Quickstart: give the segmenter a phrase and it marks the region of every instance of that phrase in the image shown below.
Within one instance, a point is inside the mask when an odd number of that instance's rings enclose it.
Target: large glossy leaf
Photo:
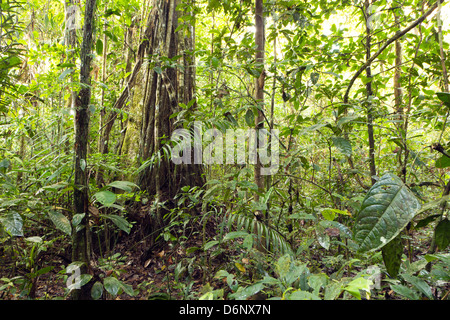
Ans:
[[[49,211],[48,213],[49,217],[57,228],[65,233],[69,235],[71,235],[72,231],[71,223],[70,222],[62,213],[55,211]]]
[[[332,140],[335,147],[343,154],[349,157],[352,155],[352,148],[351,144],[347,139],[340,137],[332,137]]]
[[[115,296],[119,293],[119,291],[121,288],[121,282],[116,278],[111,276],[104,278],[103,284],[106,291],[112,295]]]
[[[0,221],[3,225],[6,232],[10,234],[12,236],[23,236],[23,223],[22,218],[19,213],[13,211],[8,214],[0,219]]]
[[[383,176],[378,182],[374,184],[367,194],[363,202],[355,223],[354,234],[354,239],[359,245],[359,252],[371,251],[379,249],[396,237],[418,212],[421,206],[418,200],[412,192],[403,184],[402,180],[393,174],[389,173]]]
[[[450,221],[446,219],[445,219],[441,221],[440,221],[436,227],[435,232],[435,240],[437,245],[440,250],[445,250],[448,245],[449,245],[450,241]]]
[[[123,190],[127,192],[130,192],[134,189],[132,188],[137,188],[139,187],[135,184],[131,182],[127,181],[115,181],[108,184],[107,187],[112,187]]]
[[[124,231],[128,234],[130,233],[132,226],[126,219],[120,216],[112,214],[107,214],[109,215],[100,215],[101,217],[109,219],[120,229]]]
[[[112,192],[107,190],[103,190],[94,194],[94,196],[98,202],[107,207],[111,206],[116,200],[116,195]]]

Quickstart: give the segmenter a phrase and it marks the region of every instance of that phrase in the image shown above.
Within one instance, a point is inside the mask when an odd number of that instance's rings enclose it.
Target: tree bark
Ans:
[[[151,231],[156,237],[159,233],[154,231],[160,230],[164,225],[163,217],[165,213],[159,204],[163,203],[169,208],[173,199],[183,186],[200,186],[204,184],[201,165],[192,163],[175,165],[166,155],[164,151],[165,146],[175,129],[174,118],[170,119],[171,115],[179,110],[179,103],[187,104],[195,98],[194,90],[195,80],[194,56],[190,52],[194,51],[194,26],[190,25],[175,32],[178,26],[178,17],[184,13],[176,10],[179,0],[153,0],[152,6],[154,9],[149,18],[154,23],[148,37],[153,40],[147,48],[146,55],[152,58],[147,71],[143,107],[143,118],[141,130],[139,149],[139,158],[143,162],[152,158],[156,159],[151,166],[145,168],[139,173],[138,184],[142,190],[146,190],[149,195],[153,197],[156,210],[152,215]],[[183,67],[175,67],[164,65],[163,60],[172,59],[179,55],[178,63]],[[196,106],[195,100],[191,107],[191,112]]]
[[[373,105],[372,100],[373,98],[372,81],[370,81],[366,84],[367,100],[367,125],[368,129],[369,151],[369,163],[371,178],[372,185],[376,183],[375,177],[376,175],[375,152],[374,132],[373,121]],[[364,12],[366,23],[366,61],[369,61],[371,58],[371,31],[369,23],[369,8],[371,4],[371,0],[365,0],[364,7]],[[371,65],[366,63],[367,64],[366,71],[366,75],[368,79],[372,78],[371,69]]]
[[[90,247],[89,218],[88,204],[89,206],[88,191],[89,187],[87,177],[87,151],[89,127],[89,108],[91,93],[91,85],[90,73],[92,40],[94,17],[94,13],[96,4],[96,0],[86,0],[83,40],[80,56],[81,65],[80,68],[80,80],[81,88],[76,100],[75,129],[75,155],[74,182],[75,186],[74,191],[74,212],[77,214],[85,214],[80,224],[85,227],[78,231],[74,230],[72,240],[72,260],[82,262],[81,274],[89,273],[91,246]],[[89,287],[85,285],[78,289],[73,290],[72,298],[78,300],[83,300],[90,299],[90,291]]]
[[[263,0],[255,0],[255,38],[256,50],[255,59],[257,67],[261,72],[260,76],[256,79],[255,88],[255,100],[257,101],[258,107],[257,115],[255,118],[255,126],[256,130],[255,143],[257,143],[258,131],[264,128],[264,95],[265,73],[264,67],[265,59],[265,42],[263,8]],[[264,191],[264,180],[261,171],[262,165],[260,159],[258,152],[254,172],[254,179],[260,193]],[[263,217],[261,211],[256,211],[255,215],[258,220],[262,220]],[[260,197],[258,193],[255,193],[255,201],[258,202]],[[263,146],[255,144],[260,148]]]

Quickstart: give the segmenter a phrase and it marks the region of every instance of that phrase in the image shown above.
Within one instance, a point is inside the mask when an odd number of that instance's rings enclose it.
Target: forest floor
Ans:
[[[232,246],[226,247],[223,254],[211,257],[209,252],[202,249],[205,234],[199,231],[200,226],[194,227],[181,245],[173,245],[166,243],[150,250],[144,240],[136,240],[138,229],[128,235],[124,234],[120,236],[111,253],[113,260],[108,261],[99,257],[98,250],[94,250],[92,262],[97,279],[101,279],[114,273],[120,281],[132,286],[136,293],[133,297],[123,293],[115,297],[103,294],[102,299],[131,300],[166,299],[198,299],[205,290],[224,288],[225,292],[230,291],[226,283],[214,278],[215,273],[237,259],[243,264],[247,263]],[[68,298],[67,293],[65,269],[70,262],[67,258],[71,251],[70,244],[62,241],[56,242],[47,250],[41,252],[34,262],[34,268],[54,267],[53,269],[37,277],[31,278],[27,283],[30,287],[28,296],[23,296],[24,290],[19,281],[13,281],[15,277],[20,276],[25,280],[30,273],[30,259],[17,254],[21,249],[25,251],[26,244],[22,238],[16,238],[14,244],[0,246],[0,300],[14,300],[31,298],[40,299]],[[312,271],[324,272],[329,276],[338,269],[329,262],[333,254],[318,246],[311,250],[307,263]],[[430,238],[421,232],[413,231],[411,245],[413,258],[425,254],[429,245],[426,239]],[[206,230],[206,238],[211,239],[217,232],[217,223],[210,222]],[[180,272],[180,267],[189,268],[189,283],[185,281],[187,272],[177,278],[176,274]],[[14,282],[14,287],[4,287],[8,279]],[[385,290],[380,295],[389,298],[389,290]],[[12,255],[12,246],[15,246],[16,254]],[[250,271],[251,266],[246,265]],[[334,252],[335,258],[338,253]]]

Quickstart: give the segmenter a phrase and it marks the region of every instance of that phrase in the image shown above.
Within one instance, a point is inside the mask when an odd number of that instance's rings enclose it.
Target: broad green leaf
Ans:
[[[348,292],[359,300],[361,300],[361,291],[365,293],[365,298],[368,299],[370,298],[370,286],[374,283],[370,280],[361,277],[351,281],[344,289],[344,290]]]
[[[121,282],[121,286],[124,292],[127,294],[134,297],[135,293],[133,289],[132,285],[131,285]]]
[[[101,282],[97,281],[98,282],[95,282],[91,290],[91,296],[94,300],[98,300],[102,295],[103,291],[103,286]]]
[[[121,288],[122,288],[122,284],[121,283],[117,278],[111,276],[109,277],[104,278],[103,283],[105,290],[109,293],[114,296],[116,296]]]
[[[340,137],[332,137],[332,140],[335,147],[344,155],[350,157],[352,154],[352,148],[351,144],[347,139]]]
[[[445,218],[444,220],[440,221],[436,227],[435,232],[435,238],[436,244],[440,250],[445,250],[448,245],[450,242],[450,222],[449,220]]]
[[[112,187],[123,190],[123,191],[130,192],[134,189],[132,188],[137,188],[139,187],[135,184],[131,182],[127,181],[115,181],[108,184],[107,187]]]
[[[245,288],[239,287],[238,291],[235,293],[229,295],[229,298],[237,300],[244,300],[254,295],[260,291],[264,288],[264,284],[262,282],[258,282]]]
[[[58,79],[58,80],[62,81],[60,80],[64,80],[65,77],[70,74],[74,72],[74,69],[70,68],[62,72]]]
[[[116,195],[112,192],[107,190],[103,190],[94,194],[95,199],[103,205],[107,207],[113,205],[116,200]]]
[[[158,74],[162,74],[162,70],[161,67],[157,66],[152,69]]]
[[[402,261],[401,259],[403,251],[403,245],[401,240],[401,236],[400,234],[393,239],[381,249],[384,262],[388,273],[390,277],[395,278],[397,275]]]
[[[317,84],[318,81],[320,76],[319,73],[315,72],[314,72],[312,73],[311,73],[310,77],[311,81],[313,84],[313,85]]]
[[[325,231],[325,227],[321,224],[317,224],[315,230],[317,239],[320,245],[327,250],[329,249],[331,244],[331,240],[329,236]]]
[[[438,168],[443,168],[450,167],[450,158],[445,155],[443,155],[435,161],[435,167]]]
[[[23,223],[22,218],[19,213],[13,211],[1,218],[0,221],[3,225],[6,232],[12,236],[23,236]]]
[[[315,294],[307,291],[298,290],[294,292],[286,296],[290,300],[322,300]]]
[[[255,125],[255,116],[253,111],[250,107],[250,109],[248,109],[245,115],[245,120],[248,126],[250,127],[254,127]]]
[[[72,232],[72,229],[70,221],[61,213],[57,211],[49,211],[48,214],[49,217],[57,228],[65,233],[70,236]]]
[[[330,283],[325,287],[324,300],[335,300],[341,293],[343,289],[342,284],[341,282],[334,282],[334,281]]]
[[[276,264],[276,268],[275,269],[281,279],[286,277],[290,269],[291,265],[291,259],[290,255],[287,254],[279,258]]]
[[[204,245],[204,249],[205,251],[218,244],[219,244],[219,241],[215,240],[213,240],[208,242]]]
[[[72,225],[75,227],[78,226],[84,217],[85,215],[85,213],[80,213],[82,214],[77,214],[73,215],[72,221]]]
[[[412,285],[419,291],[424,294],[428,298],[433,300],[434,299],[430,286],[423,280],[415,276],[408,274],[402,274],[401,276],[403,277],[405,281],[406,281]]]
[[[103,52],[103,41],[100,39],[98,39],[96,43],[96,51],[97,55],[101,56]]]
[[[232,231],[234,232],[229,232],[223,239],[223,241],[230,240],[241,237],[243,238],[247,236],[248,234],[247,232],[243,231]]]
[[[319,295],[320,291],[321,288],[327,285],[329,280],[328,276],[324,273],[319,273],[321,274],[315,274],[311,275],[308,279],[308,284],[313,290],[313,294],[318,295]]]
[[[251,234],[247,234],[249,235],[245,236],[243,243],[244,248],[247,248],[245,249],[250,250],[252,248],[253,244],[253,235]]]
[[[372,187],[367,194],[362,204],[355,222],[354,233],[354,239],[359,245],[359,252],[373,251],[379,249],[396,237],[413,218],[420,209],[420,203],[413,193],[405,186],[400,178],[390,173],[383,175]]]
[[[128,234],[130,233],[132,226],[126,219],[120,216],[112,214],[107,214],[109,215],[99,215],[103,218],[105,218],[110,220],[120,229],[124,231]]]
[[[448,107],[450,107],[450,93],[444,92],[437,92],[436,94],[441,101]]]
[[[93,275],[89,274],[81,274],[80,279],[81,279],[80,286],[83,286],[87,284],[93,277]]]
[[[332,212],[334,211],[327,209],[322,210],[321,212],[323,216],[326,220],[333,221],[335,218],[335,212]]]
[[[402,285],[391,285],[391,289],[398,294],[407,298],[411,300],[418,300],[419,298],[419,296],[416,291],[406,286]]]

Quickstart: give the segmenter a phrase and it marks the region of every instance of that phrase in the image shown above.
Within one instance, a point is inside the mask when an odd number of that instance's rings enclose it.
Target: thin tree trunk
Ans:
[[[261,72],[260,77],[256,79],[255,88],[255,98],[258,104],[258,110],[256,118],[255,116],[256,139],[255,143],[257,143],[258,131],[264,128],[264,115],[262,110],[264,110],[264,94],[265,72],[264,68],[265,48],[264,22],[263,11],[263,0],[255,0],[255,39],[256,49],[255,60],[258,68]],[[254,178],[259,192],[264,192],[264,180],[261,171],[262,165],[259,156],[257,152],[257,160],[255,165]],[[256,211],[255,215],[257,219],[261,220],[263,217],[261,211]],[[256,192],[254,198],[257,203],[259,200],[259,194]],[[255,144],[260,148],[263,146]]]
[[[372,81],[370,81],[366,84],[367,100],[367,123],[369,146],[369,163],[372,185],[376,182],[375,178],[376,174],[375,153],[374,129],[373,122],[373,105],[372,100],[373,98]],[[371,4],[369,0],[365,0],[364,7],[364,11],[366,23],[366,62],[370,61],[371,55],[371,32],[369,22],[369,8]],[[371,67],[369,63],[366,68],[366,75],[368,79],[372,78]]]
[[[108,152],[108,148],[106,144],[110,141],[104,139],[109,139],[109,133],[107,138],[103,133],[104,127],[105,118],[106,114],[105,99],[105,88],[102,88],[101,99],[100,121],[98,149],[98,153],[105,154]],[[105,84],[106,76],[107,45],[108,46],[106,31],[107,29],[107,22],[105,18],[104,29],[103,43],[102,62],[102,83]],[[96,175],[96,183],[99,188],[103,186],[104,184],[103,172],[103,168],[99,165]],[[105,5],[105,14],[107,11],[107,5]]]
[[[75,127],[75,166],[74,181],[75,185],[74,192],[74,210],[75,214],[85,214],[80,224],[85,226],[79,231],[74,230],[72,240],[72,261],[82,261],[81,274],[87,273],[90,268],[90,253],[91,249],[90,242],[88,207],[89,203],[88,195],[87,164],[87,154],[89,123],[89,111],[88,107],[90,103],[91,93],[90,85],[91,81],[90,77],[91,55],[94,14],[96,4],[96,0],[86,0],[83,40],[80,56],[81,65],[80,68],[80,81],[81,87],[76,102]],[[78,300],[90,299],[90,287],[85,285],[78,289],[73,290],[72,298]]]

